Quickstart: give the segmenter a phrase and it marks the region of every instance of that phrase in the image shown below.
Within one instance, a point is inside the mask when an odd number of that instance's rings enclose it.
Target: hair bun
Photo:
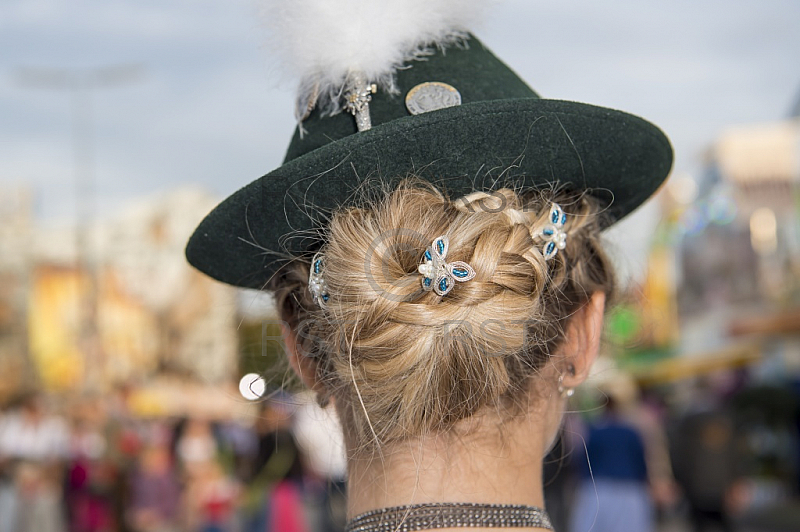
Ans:
[[[509,405],[562,339],[564,320],[596,290],[610,291],[614,283],[604,255],[597,243],[600,227],[597,207],[591,198],[547,191],[524,197],[509,189],[472,194],[453,203],[429,185],[408,180],[378,201],[333,213],[323,248],[328,298],[324,312],[314,307],[297,308],[316,319],[309,321],[319,354],[319,375],[337,399],[344,422],[352,424],[362,443],[382,443],[445,428],[487,406]],[[474,269],[474,279],[455,285],[445,297],[423,289],[418,269],[422,255],[438,235],[448,236],[447,262],[463,261]],[[553,260],[546,262],[542,250],[541,229],[548,224],[551,203],[557,199],[571,213],[564,229],[570,232],[569,246]]]

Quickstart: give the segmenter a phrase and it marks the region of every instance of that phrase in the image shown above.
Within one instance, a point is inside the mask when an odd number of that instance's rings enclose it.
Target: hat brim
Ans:
[[[240,287],[261,288],[289,257],[305,253],[319,245],[315,230],[322,226],[328,213],[349,203],[366,182],[394,183],[413,174],[430,181],[453,199],[475,191],[488,191],[507,186],[523,189],[565,185],[590,191],[608,205],[609,221],[619,220],[647,200],[667,178],[672,165],[672,147],[663,132],[651,123],[628,113],[575,102],[527,98],[477,102],[393,120],[357,134],[346,136],[288,162],[246,186],[227,198],[201,222],[187,245],[186,257],[193,266],[217,280]]]

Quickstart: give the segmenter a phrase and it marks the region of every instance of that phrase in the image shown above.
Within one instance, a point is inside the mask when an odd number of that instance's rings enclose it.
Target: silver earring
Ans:
[[[560,374],[558,381],[558,391],[562,398],[567,398],[571,397],[574,393],[574,388],[569,387],[565,387],[563,383],[564,379],[564,374]]]

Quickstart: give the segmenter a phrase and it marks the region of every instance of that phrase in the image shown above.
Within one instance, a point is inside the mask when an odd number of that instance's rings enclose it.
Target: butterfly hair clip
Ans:
[[[324,261],[320,253],[317,253],[312,260],[311,266],[309,274],[308,288],[312,296],[313,301],[320,307],[324,309],[329,299],[329,295],[327,291],[327,285],[323,276]]]
[[[448,294],[457,282],[465,282],[474,278],[476,274],[473,268],[468,264],[462,261],[447,262],[446,259],[449,247],[449,241],[447,236],[438,236],[425,251],[417,270],[422,276],[422,288],[426,291],[433,291],[440,296]]]
[[[541,232],[541,236],[545,241],[542,250],[545,261],[553,258],[558,252],[566,247],[566,243],[567,233],[562,230],[567,218],[566,214],[558,204],[552,202],[549,218],[549,223],[542,228]]]

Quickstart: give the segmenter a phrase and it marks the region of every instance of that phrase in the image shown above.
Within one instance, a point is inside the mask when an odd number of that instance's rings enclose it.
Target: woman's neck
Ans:
[[[472,421],[473,431],[468,427],[451,433],[426,436],[385,446],[380,453],[361,453],[349,460],[348,483],[348,514],[349,518],[374,509],[422,503],[458,502],[465,503],[519,504],[543,507],[542,458],[551,442],[553,430],[546,430],[543,423],[533,422],[538,416],[524,416],[502,425],[482,419]]]

